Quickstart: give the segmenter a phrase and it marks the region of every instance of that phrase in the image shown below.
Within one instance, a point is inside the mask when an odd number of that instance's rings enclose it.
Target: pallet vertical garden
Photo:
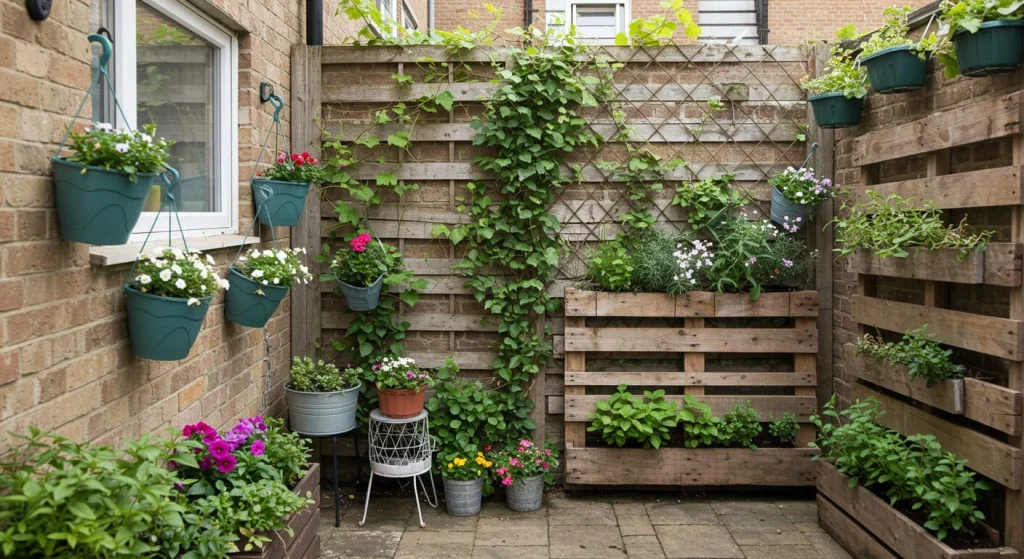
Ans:
[[[570,288],[565,291],[565,393],[566,483],[583,485],[740,486],[814,486],[813,451],[805,445],[815,435],[806,421],[815,411],[818,292],[765,293],[755,302],[748,295],[693,292],[680,296],[582,291]],[[657,450],[611,448],[587,446],[586,424],[598,401],[604,397],[595,391],[621,384],[693,394],[720,415],[736,404],[749,401],[765,421],[787,412],[795,414],[802,425],[795,448],[664,448]],[[709,358],[745,354],[786,355],[777,371],[757,365],[742,371],[734,367],[711,367]],[[620,364],[655,353],[675,356],[676,367],[658,371],[635,361],[612,371],[594,368],[594,357]],[[770,318],[786,324],[769,327],[736,327],[732,318],[752,319]]]
[[[856,353],[850,344],[841,356],[850,380],[848,399],[876,398],[886,413],[881,421],[902,435],[932,434],[947,451],[967,460],[967,467],[992,481],[993,493],[1004,493],[1005,508],[988,515],[993,527],[987,534],[998,547],[968,550],[951,548],[863,487],[848,487],[847,479],[829,464],[821,464],[818,485],[819,518],[826,530],[858,557],[1015,557],[1024,544],[1024,490],[1021,387],[1024,370],[1024,295],[1020,274],[1024,223],[1021,170],[1024,161],[1024,92],[1018,91],[976,98],[957,106],[897,125],[878,128],[848,140],[844,150],[851,176],[860,173],[853,197],[866,201],[868,190],[910,198],[917,207],[933,201],[935,208],[951,213],[982,208],[1005,208],[1011,219],[1008,237],[987,246],[984,252],[962,255],[956,250],[911,250],[906,258],[884,258],[864,249],[848,258],[846,269],[857,276],[856,291],[849,301],[857,335],[876,330],[900,333],[927,325],[928,331],[945,344],[964,351],[961,360],[1000,360],[1008,365],[1005,385],[974,376],[927,385],[923,380],[911,378],[906,367],[890,365]],[[1012,164],[986,168],[953,165],[953,150],[995,140],[1012,149]],[[977,314],[961,302],[955,310],[950,292],[958,286],[978,286],[1008,295],[1009,305],[1003,313]],[[881,179],[883,165],[921,159],[924,176],[901,180]],[[921,287],[914,301],[885,299],[884,282],[892,291],[892,281]]]

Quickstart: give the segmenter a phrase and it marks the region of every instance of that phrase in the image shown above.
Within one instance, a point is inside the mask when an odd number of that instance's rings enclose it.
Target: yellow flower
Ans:
[[[479,470],[477,470],[477,472],[478,476],[482,475],[482,472]]]
[[[449,463],[448,466],[449,469],[452,469],[453,468],[453,464],[451,463]]]
[[[478,451],[477,456],[479,457],[483,457],[483,453]]]

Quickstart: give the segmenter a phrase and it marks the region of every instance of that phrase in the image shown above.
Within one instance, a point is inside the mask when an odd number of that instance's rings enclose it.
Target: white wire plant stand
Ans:
[[[369,428],[369,447],[370,475],[364,507],[364,513],[359,525],[363,526],[366,520],[374,476],[393,478],[412,478],[412,486],[421,528],[426,526],[422,516],[418,484],[423,490],[424,497],[430,506],[436,508],[438,503],[435,483],[431,474],[432,456],[435,446],[429,431],[428,413],[425,409],[414,417],[399,419],[388,417],[376,409],[370,413]],[[422,478],[425,474],[430,479],[432,499]]]

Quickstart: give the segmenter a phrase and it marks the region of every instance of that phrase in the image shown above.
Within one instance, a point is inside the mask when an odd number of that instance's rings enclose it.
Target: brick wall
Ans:
[[[269,364],[273,380],[267,408],[261,410],[266,351],[263,331],[225,323],[222,296],[216,298],[190,357],[180,362],[148,362],[132,357],[127,340],[122,286],[129,266],[91,266],[89,246],[58,240],[49,158],[90,80],[89,0],[54,0],[51,18],[41,23],[31,21],[21,0],[0,0],[0,278],[0,437],[0,451],[10,443],[7,431],[24,431],[28,424],[56,430],[79,439],[117,443],[140,434],[201,419],[220,425],[257,412],[282,413],[281,385],[290,361],[288,299],[268,326]],[[248,180],[259,144],[271,121],[268,110],[257,98],[260,80],[270,81],[285,100],[290,100],[290,47],[305,40],[305,3],[298,0],[245,1],[241,0],[196,0],[192,3],[206,12],[216,12],[226,26],[246,29],[238,34],[240,224],[249,225],[253,212]],[[325,42],[339,43],[354,31],[330,1],[325,8]],[[234,256],[234,248],[212,251],[222,271]],[[287,243],[288,230],[280,227],[276,234]]]
[[[900,2],[889,0],[770,0],[768,4],[768,18],[769,28],[768,43],[773,44],[802,44],[808,41],[827,40],[834,38],[835,31],[844,26],[851,24],[855,25],[858,31],[867,31],[877,28],[883,21],[883,9],[897,5],[918,8],[930,3],[930,0],[908,0]]]

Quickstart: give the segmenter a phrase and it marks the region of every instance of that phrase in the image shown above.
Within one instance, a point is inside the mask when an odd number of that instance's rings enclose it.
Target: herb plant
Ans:
[[[298,255],[307,253],[305,249],[300,247],[271,250],[254,248],[245,254],[239,257],[234,266],[237,271],[260,284],[284,287],[291,287],[295,282],[307,283],[313,279],[307,267],[299,260]]]
[[[924,379],[929,388],[937,381],[963,377],[967,370],[964,366],[951,362],[952,350],[944,349],[939,341],[934,340],[934,335],[927,332],[927,323],[919,328],[907,331],[900,342],[886,342],[869,334],[856,341],[857,351],[871,356],[887,363],[906,366],[911,377]]]
[[[601,243],[588,255],[588,268],[586,278],[601,289],[607,291],[629,291],[633,284],[633,276],[634,268],[633,259],[620,239]]]
[[[676,188],[672,204],[687,210],[687,217],[692,229],[697,229],[729,217],[731,212],[748,202],[747,197],[739,190],[730,186],[736,176],[732,174],[727,174],[717,177],[711,177],[698,181],[682,184]]]
[[[228,280],[221,279],[214,268],[215,262],[211,256],[198,253],[185,253],[177,248],[157,249],[153,254],[141,254],[135,269],[137,274],[129,285],[136,290],[158,296],[186,299],[189,306],[202,304],[200,299],[211,297],[221,288],[229,289]]]
[[[799,427],[794,414],[787,412],[782,414],[781,418],[777,420],[773,420],[769,425],[769,433],[783,445],[794,445]]]
[[[710,287],[719,292],[734,291],[750,293],[751,300],[757,300],[765,285],[794,285],[806,280],[813,257],[802,242],[789,234],[778,232],[769,221],[748,221],[744,219],[729,220],[710,233],[715,240],[715,251],[711,266],[702,269],[701,273]]]
[[[884,198],[875,191],[868,190],[869,200],[865,203],[858,203],[851,207],[844,203],[838,217],[832,221],[835,232],[835,252],[840,256],[847,256],[859,249],[873,250],[880,258],[895,257],[907,257],[911,248],[934,249],[958,249],[960,258],[965,258],[971,250],[982,252],[995,234],[991,231],[979,231],[969,226],[964,218],[957,226],[944,224],[942,213],[929,202],[919,209],[911,201],[894,194]]]
[[[934,49],[938,39],[934,33],[918,42],[916,42],[908,37],[909,29],[907,17],[914,9],[909,7],[898,7],[892,6],[884,10],[885,19],[883,25],[873,32],[860,46],[859,60],[880,51],[898,46],[911,45],[911,50],[924,59],[930,51]]]
[[[739,403],[723,416],[719,431],[719,441],[726,446],[732,446],[747,447],[751,449],[757,449],[753,442],[762,431],[760,414],[748,403]]]
[[[75,152],[63,158],[68,161],[124,173],[128,175],[131,182],[135,182],[139,173],[157,173],[166,169],[166,160],[174,143],[161,138],[154,139],[156,128],[153,124],[144,125],[141,130],[132,131],[117,129],[107,123],[96,123],[93,128],[87,127],[83,133],[69,133],[70,146]]]
[[[802,85],[811,95],[818,95],[830,93],[843,93],[846,98],[862,98],[867,95],[867,71],[856,62],[851,52],[841,47],[834,47],[831,52],[831,56],[828,66],[829,72],[813,79],[804,79]]]
[[[321,359],[315,362],[309,357],[300,358],[295,356],[291,367],[289,389],[304,392],[336,392],[357,386],[361,381],[364,375],[362,368],[349,366],[341,373],[336,366]]]
[[[587,428],[587,432],[599,432],[605,442],[621,447],[632,441],[642,444],[644,448],[658,449],[671,438],[671,430],[677,426],[679,415],[678,405],[665,399],[665,390],[645,391],[642,398],[629,394],[626,384],[618,385],[618,390],[606,400],[597,403],[595,412],[591,418],[594,422]]]
[[[420,368],[411,357],[386,357],[372,367],[374,374],[374,382],[379,390],[411,390],[415,392],[434,386],[434,380],[426,370]]]
[[[662,227],[653,227],[646,230],[642,236],[636,241],[633,250],[633,270],[631,286],[634,291],[661,293],[668,293],[672,288],[678,274],[678,262],[674,254],[681,240],[679,235],[668,232]]]
[[[947,38],[952,38],[958,31],[965,31],[969,33],[977,33],[983,23],[1001,20],[1019,20],[1024,19],[1024,0],[943,0],[940,5],[939,18],[941,23],[947,26]],[[959,66],[954,46],[951,41],[947,39],[937,50],[937,55],[945,68],[946,78],[952,78],[960,73]]]
[[[721,419],[713,415],[709,405],[695,399],[694,395],[686,394],[683,396],[684,402],[679,414],[679,421],[683,424],[685,436],[684,441],[684,447],[695,448],[699,446],[711,446],[719,440],[720,435]]]
[[[326,175],[324,170],[317,159],[305,151],[300,154],[290,153],[280,153],[274,164],[263,171],[259,176],[267,179],[290,182],[320,184],[326,180]]]

